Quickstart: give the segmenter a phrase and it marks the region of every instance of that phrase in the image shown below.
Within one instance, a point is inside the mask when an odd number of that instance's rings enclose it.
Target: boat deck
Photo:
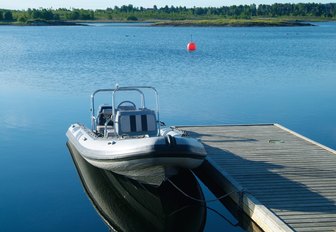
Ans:
[[[333,150],[304,137],[277,124],[259,125],[207,126],[177,127],[189,131],[191,136],[200,138],[205,146],[208,153],[208,159],[197,173],[203,173],[210,181],[214,181],[228,192],[233,190],[238,192],[230,196],[264,231],[336,231],[336,152]]]

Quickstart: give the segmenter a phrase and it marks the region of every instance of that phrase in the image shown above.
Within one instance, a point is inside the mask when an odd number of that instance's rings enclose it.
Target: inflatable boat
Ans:
[[[98,89],[91,96],[91,128],[88,128],[81,124],[75,123],[70,126],[66,134],[69,141],[80,154],[83,158],[96,167],[108,170],[149,184],[160,185],[163,180],[169,176],[176,174],[179,168],[193,169],[201,165],[207,155],[201,142],[194,138],[189,137],[185,131],[178,130],[174,127],[167,127],[159,120],[159,109],[158,94],[155,88],[148,86],[134,86],[132,87],[117,87],[114,89]],[[97,111],[95,111],[95,99],[97,94],[104,92],[110,95],[111,104],[104,104],[99,106]],[[155,109],[146,108],[147,96],[151,91],[154,96],[154,101],[152,100]],[[120,100],[120,95],[124,97],[138,95],[136,100],[139,105],[138,107],[134,100],[124,99]],[[118,98],[120,103],[116,104]]]

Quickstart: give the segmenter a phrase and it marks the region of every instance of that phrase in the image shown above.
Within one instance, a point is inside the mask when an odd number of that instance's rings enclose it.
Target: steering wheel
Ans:
[[[134,107],[135,110],[136,108],[135,102],[134,104],[132,101],[125,100],[127,101],[123,101],[120,103],[119,104],[117,107],[117,109],[123,105],[127,103],[131,105],[133,107]]]

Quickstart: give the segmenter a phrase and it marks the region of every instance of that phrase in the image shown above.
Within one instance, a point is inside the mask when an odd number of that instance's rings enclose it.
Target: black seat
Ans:
[[[112,112],[112,106],[104,106],[106,105],[99,107],[99,111],[97,121],[97,125],[100,126],[104,126],[107,120],[111,118]],[[114,121],[110,120],[107,125],[109,126],[113,126],[113,122]]]

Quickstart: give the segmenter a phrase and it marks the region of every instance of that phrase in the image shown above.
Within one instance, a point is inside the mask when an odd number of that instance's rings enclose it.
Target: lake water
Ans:
[[[84,27],[22,27],[0,26],[0,120],[2,124],[0,132],[0,231],[107,231],[107,227],[96,212],[84,191],[66,144],[65,132],[71,123],[80,122],[89,125],[89,96],[96,88],[112,88],[117,82],[120,86],[135,85],[150,85],[156,87],[160,95],[161,120],[170,125],[278,123],[336,150],[336,90],[336,23],[318,23],[316,27],[221,28],[214,27],[200,28],[156,27],[101,24]],[[229,223],[211,210],[207,210],[205,231],[243,231]],[[197,51],[192,53],[185,51],[191,35],[197,46]],[[225,208],[219,204],[212,206],[230,218]],[[203,186],[206,198],[212,198],[211,193]]]

